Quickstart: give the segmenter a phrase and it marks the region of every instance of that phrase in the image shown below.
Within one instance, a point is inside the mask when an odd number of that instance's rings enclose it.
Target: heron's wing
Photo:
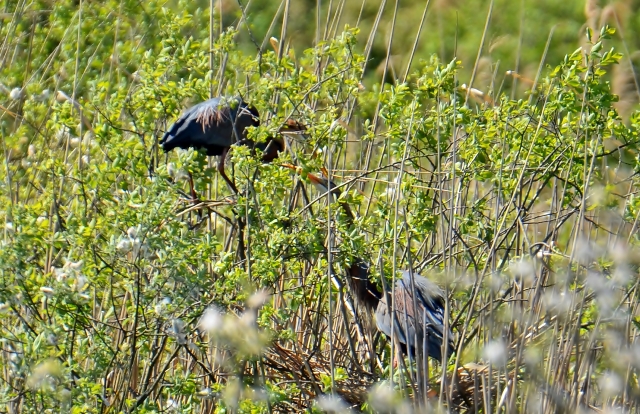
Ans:
[[[239,103],[231,102],[232,106],[218,98],[214,98],[196,105],[185,111],[164,136],[161,142],[166,150],[178,147],[183,148],[206,148],[208,155],[220,155],[224,149],[241,140],[246,138],[246,128],[253,125],[257,122],[253,113],[247,108],[247,104],[241,101]]]
[[[407,345],[409,349],[415,352],[416,348],[420,353],[425,345],[427,354],[437,359],[441,359],[441,347],[443,338],[444,318],[444,299],[441,290],[434,284],[425,278],[415,274],[413,283],[415,290],[411,288],[411,275],[406,271],[401,279],[397,281],[392,293],[394,297],[396,322],[398,329],[398,338],[400,343]],[[376,311],[376,321],[379,329],[388,336],[391,336],[392,321],[385,298],[383,297]]]
[[[396,319],[395,321],[397,329],[396,334],[400,343],[407,344],[407,335],[411,337],[415,336],[415,319],[413,316],[413,308],[410,304],[410,298],[406,297],[407,301],[405,303],[402,296],[405,292],[397,289],[397,284],[392,293],[394,302]],[[384,295],[378,305],[376,312],[376,323],[379,330],[389,337],[391,337],[394,322],[390,312],[391,304],[388,305]],[[406,319],[405,317],[406,310]]]
[[[442,343],[444,330],[444,310],[445,304],[444,293],[436,284],[424,277],[414,273],[412,276],[408,271],[404,271],[401,282],[407,290],[411,290],[411,280],[413,277],[413,286],[415,286],[416,299],[416,303],[418,307],[418,320],[423,328],[422,336],[426,333],[427,337],[434,337],[438,342],[438,348],[440,349]],[[451,351],[453,346],[453,334],[449,328],[448,337],[448,343],[449,351]],[[422,337],[418,335],[418,347],[422,347]],[[431,340],[427,339],[428,343]]]
[[[378,304],[375,314],[376,324],[378,329],[384,334],[390,338],[392,334],[392,319],[389,312],[389,306],[387,304],[386,298],[383,294],[382,298]],[[404,337],[400,338],[400,342],[404,342]],[[399,333],[402,335],[402,332]]]

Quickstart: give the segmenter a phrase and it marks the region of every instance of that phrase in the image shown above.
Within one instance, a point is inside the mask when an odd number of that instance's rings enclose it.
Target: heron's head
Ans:
[[[254,106],[242,101],[240,105],[239,114],[238,116],[241,120],[245,117],[250,117],[252,121],[248,122],[249,126],[253,126],[258,127],[260,124],[260,116],[258,110]]]
[[[173,130],[167,130],[159,142],[159,144],[165,153],[170,151],[179,146],[174,138],[175,132],[174,134]]]
[[[280,129],[279,132],[283,133],[292,134],[303,134],[307,129],[305,125],[294,119],[290,118],[286,120],[286,121]]]

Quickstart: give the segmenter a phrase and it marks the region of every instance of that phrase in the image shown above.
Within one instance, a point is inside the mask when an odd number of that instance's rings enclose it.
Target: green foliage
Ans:
[[[594,294],[604,285],[626,313],[629,309],[617,291],[628,289],[628,282],[602,276],[598,286],[589,272],[614,273],[622,261],[578,256],[578,241],[613,231],[606,215],[619,210],[619,233],[633,245],[639,206],[635,194],[638,141],[638,114],[624,123],[617,114],[607,71],[622,58],[607,42],[614,33],[606,27],[588,44],[546,71],[526,98],[501,97],[479,104],[458,84],[462,61],[420,60],[406,82],[362,87],[367,65],[358,28],[350,28],[303,51],[249,53],[237,44],[245,32],[229,27],[209,42],[208,17],[188,2],[105,2],[93,4],[66,2],[36,4],[1,29],[16,54],[1,70],[4,81],[24,90],[8,104],[0,121],[4,154],[1,190],[3,234],[0,251],[0,299],[3,378],[0,400],[20,412],[159,412],[166,411],[264,412],[310,408],[318,393],[334,391],[358,405],[366,401],[364,390],[377,378],[391,374],[389,344],[371,342],[369,315],[353,303],[344,271],[360,257],[372,264],[372,281],[391,280],[401,268],[429,269],[448,290],[447,306],[459,344],[483,346],[508,327],[510,341],[533,347],[553,343],[548,337],[526,344],[532,323],[518,306],[502,304],[530,300],[527,311],[555,321],[555,329],[586,344],[603,343],[606,331],[622,329],[607,318],[614,307]],[[233,147],[228,170],[241,193],[231,194],[205,156],[194,149],[163,155],[157,141],[185,106],[213,95],[242,96],[260,111],[262,124],[248,133],[256,142],[268,139],[291,117],[308,127],[303,137],[287,137],[288,151],[267,166],[247,147]],[[531,274],[557,286],[558,294],[583,293],[564,312],[541,302],[541,294],[507,297],[543,287],[507,265],[541,252]],[[344,188],[334,201],[312,189],[307,175],[323,168]],[[574,373],[618,370],[610,354],[594,355],[595,370],[582,372],[580,352],[568,351],[573,370],[557,377],[564,385]],[[410,385],[420,370],[394,371],[397,382]],[[513,355],[508,366],[521,377],[527,365]],[[466,363],[481,353],[464,351],[457,362]],[[189,173],[201,203],[190,200]],[[299,175],[282,166],[286,161],[300,165]],[[593,398],[602,403],[606,391],[594,390]],[[486,274],[495,275],[495,285],[487,286]],[[541,210],[553,218],[536,221]],[[514,280],[499,279],[511,271]],[[343,206],[355,212],[353,220]]]

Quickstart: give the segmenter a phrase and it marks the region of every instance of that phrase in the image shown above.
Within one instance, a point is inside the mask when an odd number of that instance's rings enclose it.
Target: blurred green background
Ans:
[[[364,50],[378,14],[382,10],[377,32],[373,39],[365,76],[365,86],[371,86],[381,80],[391,32],[393,34],[389,72],[385,80],[390,83],[404,75],[426,6],[426,16],[411,68],[416,69],[421,59],[427,59],[435,53],[445,63],[457,57],[463,66],[458,82],[469,84],[475,67],[474,87],[494,95],[502,91],[522,95],[528,88],[525,82],[513,92],[513,77],[505,74],[512,69],[527,79],[534,80],[542,63],[542,76],[547,65],[556,66],[568,53],[587,43],[586,28],[590,26],[596,35],[603,25],[615,26],[617,33],[612,45],[625,56],[621,65],[615,68],[612,74],[613,90],[622,99],[617,108],[625,116],[638,101],[637,72],[630,62],[640,63],[638,49],[640,45],[640,0],[598,1],[591,0],[539,1],[513,0],[441,0],[421,1],[403,0],[395,1],[373,0],[292,0],[288,3],[266,0],[219,0],[214,2],[216,27],[236,26],[240,28],[239,42],[242,49],[249,53],[257,50],[256,43],[264,49],[271,47],[268,41],[270,35],[280,39],[285,8],[289,7],[286,42],[298,53],[314,44],[317,39],[329,38],[342,31],[345,25],[360,27],[359,44]],[[206,20],[211,2],[200,0],[192,3],[189,12]],[[237,26],[242,19],[244,9],[251,34],[245,25]],[[392,31],[394,14],[397,20]],[[490,18],[485,32],[485,27],[489,14]]]
[[[638,101],[637,72],[630,62],[640,63],[640,0],[599,1],[595,0],[512,0],[429,0],[288,0],[214,0],[147,2],[109,0],[98,2],[69,0],[56,2],[40,1],[30,4],[6,3],[0,20],[18,47],[4,45],[0,70],[0,79],[10,89],[19,85],[32,84],[35,79],[22,79],[25,71],[13,71],[15,60],[32,60],[32,69],[41,64],[55,70],[64,65],[67,73],[75,71],[76,49],[74,27],[78,6],[82,4],[83,31],[93,33],[82,38],[79,47],[90,52],[111,49],[118,54],[120,68],[132,73],[138,68],[135,48],[161,47],[158,39],[166,37],[166,30],[158,17],[163,7],[189,16],[181,28],[182,38],[175,40],[182,45],[189,37],[208,48],[211,21],[215,38],[228,27],[237,27],[239,48],[251,56],[261,50],[271,49],[269,37],[282,38],[284,16],[288,15],[285,42],[297,56],[320,40],[332,38],[343,31],[346,25],[360,27],[358,47],[364,50],[371,39],[364,81],[365,86],[372,87],[382,79],[388,46],[391,39],[390,67],[385,80],[390,83],[403,78],[423,16],[425,17],[412,66],[413,70],[418,69],[421,61],[436,55],[446,63],[457,57],[463,67],[458,78],[460,84],[470,84],[474,70],[473,86],[494,97],[503,91],[513,96],[523,96],[531,87],[524,81],[514,90],[514,78],[505,73],[512,69],[528,80],[534,80],[539,69],[557,65],[565,56],[586,43],[586,28],[590,26],[596,35],[604,24],[615,27],[617,32],[610,44],[625,55],[621,64],[611,72],[613,91],[622,98],[617,107],[624,117]],[[46,38],[47,47],[28,55],[29,44],[38,42],[40,37]],[[94,69],[100,70],[99,65],[108,65],[110,72],[114,63],[96,55],[91,63]],[[76,86],[80,88],[92,76],[88,71]],[[57,58],[50,63],[43,60],[52,54]],[[53,53],[60,44],[63,49]],[[379,14],[378,27],[374,26]],[[215,10],[211,18],[210,7]]]

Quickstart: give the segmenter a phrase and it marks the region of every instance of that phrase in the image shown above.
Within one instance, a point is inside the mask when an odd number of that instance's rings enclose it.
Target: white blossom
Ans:
[[[610,396],[616,395],[622,392],[624,384],[622,378],[614,372],[608,371],[600,376],[598,382],[603,392],[604,393]]]
[[[50,97],[51,95],[51,93],[49,89],[45,89],[40,93],[42,94],[34,94],[33,96],[34,100],[41,102],[47,101]]]
[[[118,243],[116,247],[117,250],[122,254],[127,254],[132,248],[132,244],[131,239],[127,238],[122,238]]]
[[[508,349],[502,340],[498,340],[487,343],[483,351],[483,357],[492,364],[502,366],[506,364],[507,360]]]
[[[348,412],[348,405],[344,401],[344,400],[337,396],[327,395],[320,395],[316,400],[317,407],[324,412],[335,413],[341,413]]]
[[[54,293],[54,289],[50,287],[42,286],[44,287],[40,287],[40,291],[44,293],[47,297],[51,297]]]
[[[186,338],[185,325],[183,321],[179,319],[174,319],[170,322],[172,322],[172,333],[176,340],[179,345],[185,345],[187,342]]]
[[[174,163],[170,163],[168,164],[167,165],[167,173],[169,176],[170,177],[175,179],[177,171],[177,169]]]
[[[222,313],[215,307],[210,307],[204,312],[200,320],[199,325],[202,329],[210,333],[214,332],[218,330],[222,327],[223,321]]]
[[[22,98],[23,96],[23,90],[20,88],[17,87],[12,89],[9,95],[12,100],[18,100]]]

